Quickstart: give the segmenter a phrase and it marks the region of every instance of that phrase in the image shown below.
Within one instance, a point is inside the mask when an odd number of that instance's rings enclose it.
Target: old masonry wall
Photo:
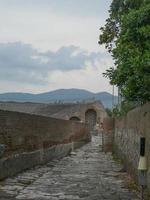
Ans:
[[[28,169],[37,165],[46,163],[54,158],[60,158],[66,155],[70,152],[72,148],[72,143],[74,146],[76,148],[90,141],[90,134],[88,129],[86,125],[80,122],[70,121],[41,116],[22,113],[17,112],[5,111],[0,110],[0,180],[13,175],[23,170]]]
[[[137,180],[138,174],[138,169],[137,171],[140,154],[140,138],[145,136],[146,140],[146,155],[148,163],[147,178],[148,176],[148,186],[150,189],[150,103],[148,103],[131,111],[124,117],[119,119],[115,119],[114,141],[114,150],[122,160],[126,168],[131,175],[134,176],[135,180]]]

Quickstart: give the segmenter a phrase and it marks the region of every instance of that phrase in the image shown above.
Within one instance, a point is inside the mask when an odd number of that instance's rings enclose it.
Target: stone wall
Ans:
[[[44,103],[36,103],[26,102],[22,103],[16,102],[0,102],[0,110],[4,110],[20,112],[38,115],[60,119],[63,119],[68,120],[72,117],[78,117],[81,121],[85,122],[85,114],[87,110],[91,109],[96,111],[97,115],[97,123],[103,122],[103,119],[108,116],[104,108],[104,107],[100,101],[92,101],[94,102],[76,103],[72,103],[56,104],[52,103],[48,104]]]
[[[85,124],[78,122],[56,119],[48,117],[8,111],[4,111],[0,110],[0,144],[5,144],[5,150],[0,159],[0,179],[7,177],[25,169],[27,169],[36,165],[45,163],[54,158],[59,158],[67,154],[71,151],[72,146],[72,142],[74,142],[75,146],[79,146],[86,142],[90,141],[90,135],[87,127]]]
[[[102,148],[104,152],[112,152],[113,147],[114,133],[114,118],[108,117],[106,118],[104,118],[103,124],[102,139]]]
[[[115,122],[115,128],[114,145],[114,149],[123,161],[125,165],[127,170],[137,179],[138,170],[137,169],[139,160],[140,142],[140,137],[146,137],[146,154],[148,161],[148,184],[150,189],[150,103],[148,103],[143,106],[137,108],[131,111],[124,117],[120,119],[116,119]]]

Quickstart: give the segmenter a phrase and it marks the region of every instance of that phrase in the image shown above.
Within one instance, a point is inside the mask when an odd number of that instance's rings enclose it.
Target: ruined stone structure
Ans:
[[[146,150],[147,166],[148,167],[147,172],[148,187],[150,190],[150,103],[148,103],[140,107],[138,107],[128,112],[126,116],[114,119],[108,118],[104,120],[104,150],[107,151],[114,151],[122,161],[124,164],[125,168],[137,182],[138,180],[138,166],[140,155],[140,139],[141,137],[145,137],[146,141]]]
[[[60,158],[68,154],[72,148],[72,144],[76,148],[90,141],[90,134],[87,126],[83,123],[72,121],[52,118],[44,116],[34,115],[16,112],[8,111],[4,111],[0,110],[0,143],[4,149],[0,148],[0,179],[13,175],[23,170],[28,169],[37,165],[46,163],[54,158]]]
[[[93,130],[96,124],[104,123],[103,122],[104,118],[106,118],[107,114],[101,102],[99,101],[94,101],[96,102],[87,103],[83,103],[55,104],[51,104],[31,103],[26,103],[6,102],[1,102],[0,105],[0,109],[5,110],[21,112],[39,115],[46,116],[59,119],[72,120],[79,121],[84,123],[88,123],[91,130]]]
[[[147,173],[148,179],[148,186],[150,190],[150,103],[148,103],[144,105],[135,109],[131,110],[125,117],[118,119],[115,120],[114,149],[115,151],[118,155],[123,161],[126,168],[131,175],[137,180],[138,172],[137,167],[138,169],[138,165],[140,153],[140,138],[145,136],[146,140],[146,155],[148,163],[147,167],[148,167]]]
[[[72,144],[75,148],[89,141],[90,141],[91,133],[95,129],[96,125],[102,123],[104,119],[107,115],[101,102],[86,103],[70,104],[50,104],[28,103],[22,103],[9,102],[5,103],[0,103],[0,179],[4,178],[39,164],[42,164],[54,158],[63,156],[70,152],[72,148]]]
[[[103,125],[104,142],[106,145],[104,151],[114,150],[122,160],[127,170],[137,178],[137,168],[139,157],[139,151],[140,137],[143,136],[146,138],[146,154],[148,161],[148,187],[150,188],[150,136],[149,132],[150,128],[150,104],[147,104],[142,107],[132,110],[123,118],[115,120],[107,117],[105,110],[100,102],[92,102],[94,103],[70,104],[47,104],[25,103],[1,103],[0,107],[0,196],[7,200],[18,199],[36,199],[36,197],[45,199],[57,196],[70,199],[79,192],[80,187],[84,193],[76,199],[87,199],[87,194],[84,190],[88,191],[89,200],[98,198],[107,199],[111,199],[113,194],[114,199],[138,199],[135,195],[127,190],[123,182],[123,178],[122,166],[117,164],[112,158],[111,154],[100,152],[101,139],[100,135],[94,137],[97,144],[91,143],[85,146],[80,151],[76,151],[77,154],[59,161],[59,159],[67,155],[75,148],[80,147],[91,140],[91,132],[97,124]],[[32,180],[29,186],[23,185],[20,188],[20,179],[27,181]],[[15,176],[17,178],[11,178],[1,181],[7,177],[13,176],[24,170],[27,171]],[[43,167],[28,170],[31,168],[44,163]],[[57,167],[52,165],[57,161]],[[76,182],[80,184],[74,184],[74,178]],[[64,196],[64,186],[66,190]],[[79,183],[87,183],[82,185]],[[57,191],[55,195],[53,191]],[[69,192],[73,192],[71,196]],[[93,192],[91,195],[91,188]],[[74,189],[76,185],[76,191]]]

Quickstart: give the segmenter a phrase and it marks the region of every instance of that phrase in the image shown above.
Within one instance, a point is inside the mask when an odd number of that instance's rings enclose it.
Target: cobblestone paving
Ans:
[[[138,200],[134,193],[130,192],[126,187],[123,177],[123,173],[120,172],[121,166],[117,165],[113,160],[110,154],[101,152],[100,141],[98,137],[94,137],[94,140],[90,143],[81,148],[76,151],[76,155],[69,156],[64,158],[60,160],[55,160],[48,163],[47,165],[35,168],[22,173],[13,178],[9,178],[2,182],[0,182],[0,200],[66,200]]]

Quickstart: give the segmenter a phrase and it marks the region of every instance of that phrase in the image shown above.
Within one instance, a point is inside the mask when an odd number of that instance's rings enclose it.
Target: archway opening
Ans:
[[[80,121],[80,118],[75,116],[72,117],[68,120],[76,121]]]
[[[95,110],[93,109],[88,109],[85,113],[85,121],[88,125],[90,130],[93,131],[96,125],[97,121],[97,114]]]

